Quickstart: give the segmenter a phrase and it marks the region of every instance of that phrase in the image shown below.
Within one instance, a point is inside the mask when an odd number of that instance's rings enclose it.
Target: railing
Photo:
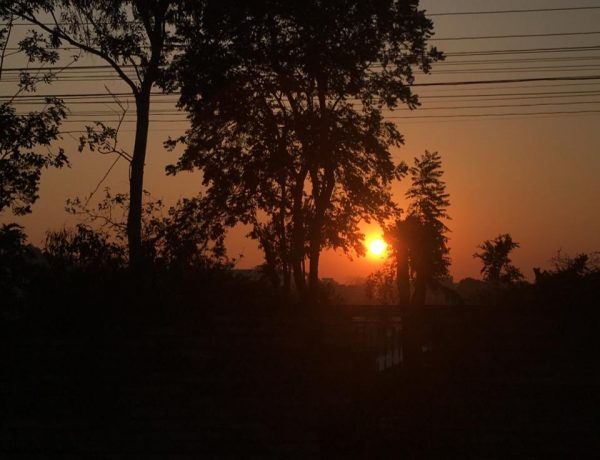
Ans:
[[[372,365],[375,370],[380,371],[396,367],[401,367],[403,362],[403,352],[401,336],[402,326],[401,318],[398,316],[382,316],[378,317],[358,316],[353,316],[352,319],[354,340],[357,352],[362,355],[366,355],[368,366]]]

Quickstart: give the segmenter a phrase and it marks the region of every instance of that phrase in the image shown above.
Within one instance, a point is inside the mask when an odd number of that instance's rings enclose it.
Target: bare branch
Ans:
[[[119,160],[121,159],[121,156],[117,156],[115,160],[111,165],[103,176],[98,183],[96,187],[91,193],[87,199],[84,205],[85,206],[87,207],[90,201],[97,192],[102,184],[106,179]]]
[[[13,15],[11,14],[9,21],[7,24],[7,32],[6,39],[3,45],[0,57],[0,81],[2,77],[3,66],[7,48],[9,41],[13,23]]]
[[[9,8],[10,12],[36,25],[49,34],[57,34],[62,39],[66,41],[71,45],[91,54],[96,55],[110,64],[124,82],[129,85],[132,91],[136,96],[139,92],[139,89],[135,83],[129,78],[117,62],[106,53],[76,40],[67,33],[61,26],[59,21],[55,18],[53,13],[52,13],[55,24],[53,29],[40,20],[35,15]]]

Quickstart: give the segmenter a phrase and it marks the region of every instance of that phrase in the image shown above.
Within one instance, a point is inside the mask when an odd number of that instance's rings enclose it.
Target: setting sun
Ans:
[[[379,257],[383,255],[385,251],[387,246],[385,242],[381,239],[373,239],[368,245],[368,249],[370,254],[373,256]]]

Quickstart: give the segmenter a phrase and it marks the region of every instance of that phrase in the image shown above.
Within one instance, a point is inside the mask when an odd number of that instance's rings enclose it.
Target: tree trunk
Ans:
[[[261,243],[263,247],[265,255],[266,269],[266,273],[273,288],[275,294],[278,300],[281,300],[281,281],[278,274],[277,269],[277,264],[275,251],[272,246],[267,234],[265,238],[261,238]]]
[[[422,276],[417,272],[415,283],[415,289],[412,298],[411,302],[412,306],[416,307],[420,307],[425,304],[426,290],[426,283]]]
[[[319,298],[319,277],[318,272],[320,253],[321,250],[320,245],[320,237],[312,235],[311,239],[309,253],[309,269],[308,302],[309,306],[313,306],[317,305]]]
[[[292,189],[292,220],[290,266],[293,276],[296,291],[301,300],[305,297],[306,284],[303,266],[305,237],[304,232],[303,196],[304,182],[308,170],[304,167],[298,174],[294,176],[294,185]]]
[[[290,300],[291,294],[291,276],[289,264],[285,261],[283,264],[283,287],[282,296],[284,304],[288,304]]]
[[[408,249],[402,242],[396,249],[396,278],[398,293],[398,306],[403,310],[409,307],[410,301],[410,289],[409,272]]]
[[[149,124],[150,94],[151,84],[148,88],[144,87],[140,93],[136,96],[136,129],[134,145],[130,171],[130,203],[127,224],[127,231],[129,251],[129,263],[131,268],[136,272],[141,267],[143,258],[142,249],[142,209],[143,189],[144,171],[147,143]]]
[[[294,225],[291,257],[291,263],[295,287],[298,294],[301,299],[305,296],[306,287],[306,283],[303,266],[304,252],[304,236],[302,230],[295,227],[298,225],[295,221]]]

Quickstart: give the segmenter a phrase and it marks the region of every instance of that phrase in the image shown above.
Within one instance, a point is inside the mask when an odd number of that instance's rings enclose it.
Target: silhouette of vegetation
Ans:
[[[231,263],[226,256],[224,244],[224,232],[218,223],[205,218],[200,197],[182,199],[166,210],[162,200],[154,200],[146,190],[146,199],[143,206],[142,225],[142,245],[147,266],[157,268],[182,271],[188,269],[227,266]],[[126,221],[129,202],[128,195],[121,193],[113,194],[109,189],[105,189],[104,196],[93,208],[78,198],[67,201],[67,209],[70,213],[80,216],[86,223],[99,227],[103,246],[120,249],[121,258],[126,261],[127,226]],[[89,226],[79,226],[89,230]]]
[[[0,317],[5,320],[15,316],[23,309],[27,293],[31,291],[34,287],[30,284],[29,262],[33,255],[30,248],[26,245],[26,236],[22,227],[16,224],[3,224],[0,228],[0,298],[3,306],[0,310]]]
[[[581,253],[573,258],[560,252],[553,259],[554,270],[542,270],[534,267],[535,281],[535,286],[537,294],[537,303],[547,308],[551,306],[563,308],[573,308],[576,304],[578,309],[589,308],[596,303],[600,293],[600,253],[594,252],[589,254]]]
[[[390,263],[386,263],[381,269],[370,274],[367,278],[365,285],[366,293],[368,298],[374,299],[379,303],[383,305],[398,305],[396,304],[408,305],[409,302],[405,298],[399,299],[401,293],[410,292],[403,286],[398,286],[398,280],[406,279],[394,269],[394,265]]]
[[[0,4],[0,11],[4,15],[27,21],[41,29],[48,36],[43,38],[38,31],[32,30],[26,40],[36,44],[39,50],[41,40],[47,47],[45,52],[56,56],[64,43],[85,53],[100,58],[113,68],[122,81],[126,83],[136,101],[136,118],[135,139],[130,165],[130,203],[127,224],[129,263],[135,267],[142,258],[142,209],[144,166],[146,158],[151,92],[154,86],[164,81],[164,68],[173,49],[172,23],[175,3],[166,0],[93,2],[73,0],[3,0]],[[131,67],[135,76],[126,70]]]
[[[409,202],[406,218],[397,218],[394,223],[385,227],[384,237],[392,248],[391,259],[379,272],[370,276],[368,284],[372,296],[384,294],[386,302],[393,297],[389,294],[394,290],[398,306],[405,308],[412,304],[417,307],[425,304],[426,289],[445,289],[440,282],[448,277],[448,269],[450,262],[445,233],[449,231],[441,219],[449,219],[446,209],[450,204],[445,182],[441,179],[443,174],[441,159],[439,153],[426,151],[420,158],[415,158],[413,166],[409,169],[411,184],[405,195]],[[395,290],[389,283],[395,279]],[[382,282],[388,286],[378,284]]]
[[[82,269],[86,268],[95,270],[102,269],[115,269],[122,268],[126,259],[123,248],[110,240],[109,235],[94,230],[88,226],[80,224],[74,229],[64,229],[47,233],[43,249],[43,254],[52,266],[60,270],[67,270],[71,268]]]
[[[393,209],[388,185],[402,176],[405,167],[394,163],[389,149],[404,142],[394,123],[384,121],[382,110],[404,105],[415,109],[419,104],[417,96],[412,93],[413,67],[428,72],[441,53],[427,43],[433,32],[432,23],[412,2],[341,2],[317,3],[278,1],[245,4],[226,2],[191,5],[181,30],[186,52],[175,61],[176,77],[182,93],[180,103],[190,114],[191,130],[179,140],[188,146],[178,164],[168,169],[172,172],[201,168],[207,192],[205,206],[214,208],[213,215],[229,225],[239,222],[253,225],[250,235],[260,243],[275,286],[282,284],[287,298],[293,277],[295,287],[303,299],[315,302],[319,283],[318,269],[321,250],[326,247],[363,252],[362,237],[357,224],[362,220],[388,218]]]
[[[19,73],[18,88],[9,101],[0,102],[0,213],[9,210],[16,215],[23,215],[31,212],[31,207],[37,200],[40,180],[42,172],[45,168],[55,167],[59,168],[69,164],[62,148],[52,151],[50,147],[52,142],[60,139],[59,131],[60,123],[67,116],[63,100],[53,97],[45,97],[45,107],[39,111],[31,111],[27,114],[18,114],[13,103],[15,98],[23,93],[30,93],[35,91],[39,83],[51,83],[56,77],[56,72],[31,72],[24,70]],[[42,49],[46,42],[34,33],[30,38],[20,42],[20,50],[26,54],[29,63],[36,62],[43,64],[56,62],[58,57],[55,53]],[[7,26],[0,26],[0,83],[2,80],[2,69],[14,18],[0,6],[0,19],[6,22]]]
[[[485,240],[478,248],[482,251],[474,254],[474,257],[481,259],[483,266],[481,270],[484,280],[495,284],[502,285],[513,283],[523,279],[523,275],[519,269],[511,263],[509,256],[513,250],[520,247],[519,243],[514,242],[510,234],[501,234],[493,240]]]

